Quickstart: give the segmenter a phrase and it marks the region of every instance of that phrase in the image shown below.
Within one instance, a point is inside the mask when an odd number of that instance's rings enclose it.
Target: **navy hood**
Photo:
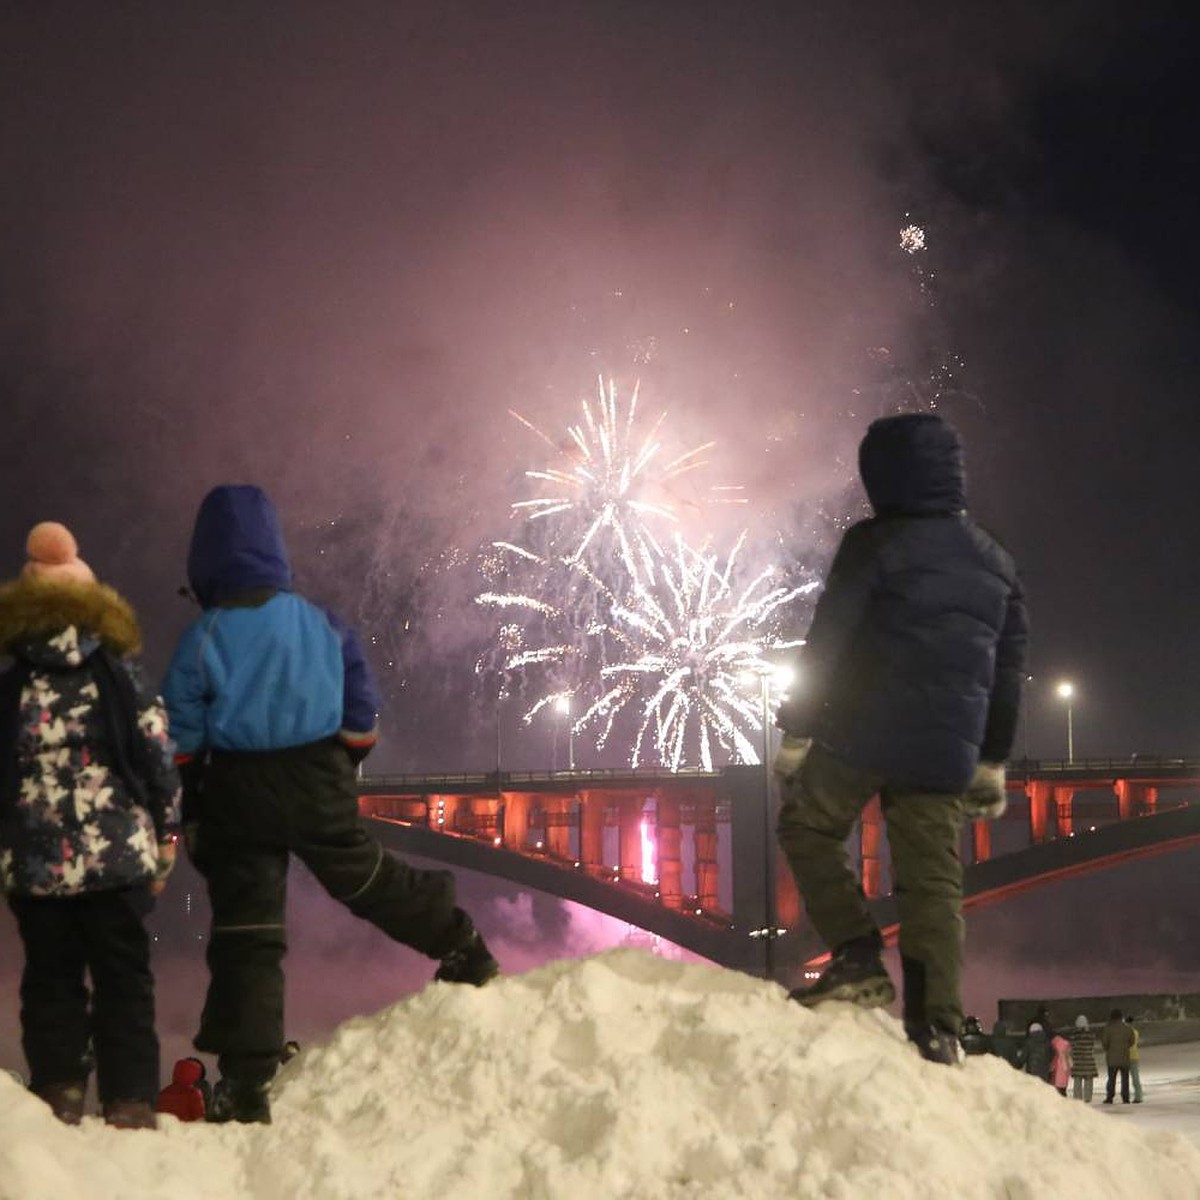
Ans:
[[[191,589],[203,607],[208,608],[233,595],[257,588],[291,591],[292,574],[276,512],[270,499],[260,488],[250,485],[222,485],[211,490],[202,501],[195,523],[188,558],[188,575]]]
[[[957,431],[931,412],[887,417],[872,422],[859,448],[859,471],[876,515],[912,514],[917,515],[953,514],[963,512],[966,507],[963,449]]]

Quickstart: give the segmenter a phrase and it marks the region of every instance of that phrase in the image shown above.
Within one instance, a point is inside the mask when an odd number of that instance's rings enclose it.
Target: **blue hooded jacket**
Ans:
[[[182,634],[162,689],[180,756],[186,758],[208,748],[239,751],[266,751],[306,744],[336,735],[359,749],[374,744],[379,695],[356,635],[343,622],[291,591],[292,575],[278,519],[271,501],[261,489],[247,485],[225,485],[212,489],[199,508],[188,558],[189,582],[205,613]]]
[[[890,784],[931,791],[962,792],[980,761],[1005,762],[1015,734],[1027,639],[1027,622],[1022,592],[1012,557],[986,532],[966,517],[962,446],[955,431],[934,414],[907,414],[873,421],[859,449],[860,474],[876,515],[848,529],[836,554],[808,633],[795,695],[779,710],[778,725],[793,736],[812,737],[849,765],[883,775]]]

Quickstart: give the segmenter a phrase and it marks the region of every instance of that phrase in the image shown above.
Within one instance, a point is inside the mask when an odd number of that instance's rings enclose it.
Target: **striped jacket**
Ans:
[[[1072,1057],[1072,1077],[1093,1078],[1098,1075],[1096,1056],[1096,1035],[1091,1028],[1076,1028],[1071,1033]]]

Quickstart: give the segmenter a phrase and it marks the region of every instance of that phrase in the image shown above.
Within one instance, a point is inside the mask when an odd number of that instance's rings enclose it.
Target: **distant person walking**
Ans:
[[[1098,1074],[1096,1059],[1096,1035],[1090,1027],[1087,1016],[1082,1013],[1076,1017],[1071,1038],[1071,1072],[1074,1098],[1090,1104],[1093,1098],[1094,1081]]]
[[[31,530],[21,577],[0,587],[0,651],[15,661],[0,677],[0,892],[6,893],[24,946],[25,963],[20,985],[22,1044],[31,1071],[31,1087],[64,1123],[79,1124],[94,1054],[100,1102],[106,1123],[121,1128],[153,1128],[160,1080],[150,942],[144,921],[174,862],[180,790],[164,708],[144,687],[132,659],[141,647],[134,611],[115,590],[98,582],[65,525],[45,521]]]
[[[1031,1022],[1022,1045],[1020,1057],[1021,1070],[1044,1081],[1049,1081],[1052,1056],[1050,1038],[1045,1028],[1038,1022]]]
[[[1130,1104],[1130,1051],[1135,1039],[1134,1030],[1124,1022],[1120,1008],[1113,1008],[1110,1013],[1110,1017],[1100,1034],[1100,1042],[1106,1056],[1107,1070],[1106,1096],[1103,1103],[1111,1105],[1114,1101],[1117,1076],[1120,1076],[1122,1103]]]
[[[1143,1103],[1143,1091],[1140,1076],[1140,1033],[1134,1025],[1134,1019],[1131,1015],[1124,1019],[1133,1033],[1133,1039],[1129,1052],[1129,1062],[1130,1080],[1133,1092],[1132,1103]]]
[[[1037,1008],[1027,1024],[1026,1033],[1035,1023],[1041,1025],[1048,1035],[1053,1035],[1054,1027],[1047,1004],[1043,1002]]]
[[[207,883],[213,918],[207,953],[210,983],[194,1047],[217,1055],[222,1077],[214,1087],[210,1121],[270,1122],[268,1089],[284,1050],[284,978],[286,883],[291,852],[304,862],[332,897],[393,939],[439,961],[437,980],[480,985],[498,973],[498,966],[467,913],[456,905],[454,878],[448,871],[415,869],[388,854],[359,818],[354,771],[375,743],[379,695],[357,636],[345,624],[292,591],[292,573],[275,509],[264,492],[254,486],[220,486],[205,496],[196,518],[188,559],[189,585],[203,612],[181,636],[163,687],[180,755],[184,789],[184,826],[189,853]]]
[[[880,793],[892,857],[903,977],[903,1017],[908,1037],[926,1059],[949,1064],[959,1060],[963,928],[960,835],[963,819],[998,816],[1005,807],[1005,767],[1016,729],[1027,638],[1025,607],[1012,556],[967,516],[962,445],[956,432],[937,415],[919,412],[873,421],[859,448],[859,472],[876,515],[847,530],[834,558],[802,652],[801,686],[776,715],[784,737],[773,766],[784,788],[778,835],[810,919],[833,954],[820,978],[791,996],[805,1006],[836,998],[867,1006],[889,1005],[896,991],[882,963],[882,937],[845,855],[845,841],[870,797]]]
[[[1052,1032],[1050,1039],[1051,1060],[1050,1069],[1050,1081],[1062,1096],[1066,1097],[1071,1079],[1072,1058],[1070,1041],[1060,1033]]]

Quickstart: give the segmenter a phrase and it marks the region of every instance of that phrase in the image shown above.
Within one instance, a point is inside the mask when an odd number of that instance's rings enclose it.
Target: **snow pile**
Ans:
[[[276,1082],[272,1127],[186,1126],[165,1118],[160,1133],[112,1131],[90,1117],[80,1130],[60,1126],[41,1103],[0,1077],[0,1197],[33,1200],[69,1195],[111,1200],[226,1198],[338,1200],[515,1197],[533,1200],[691,1197],[1000,1198],[1030,1200],[1080,1194],[1092,1200],[1139,1195],[1194,1200],[1200,1190],[1200,1152],[1175,1133],[1147,1133],[1091,1111],[992,1058],[972,1059],[960,1070],[923,1064],[890,1018],[837,1005],[812,1013],[788,1001],[780,988],[715,967],[666,961],[637,950],[620,950],[503,979],[482,990],[438,984],[372,1017],[353,1020],[293,1061]]]

